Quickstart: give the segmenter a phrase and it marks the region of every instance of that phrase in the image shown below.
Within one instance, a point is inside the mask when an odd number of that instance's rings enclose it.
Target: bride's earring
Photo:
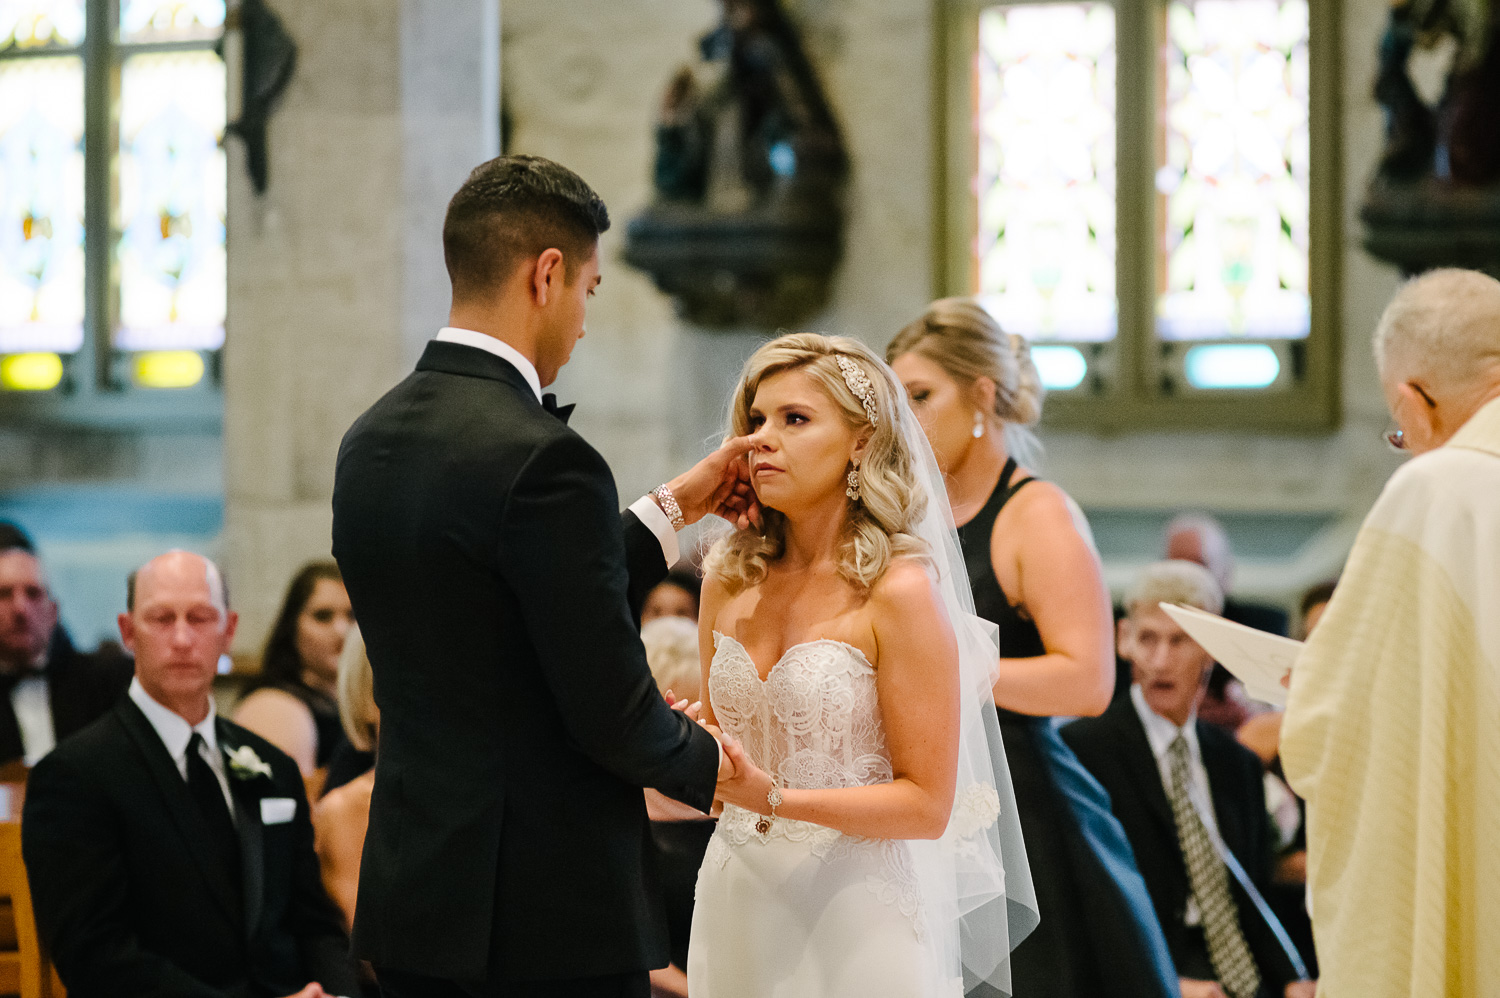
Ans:
[[[975,439],[982,438],[985,431],[984,422],[984,416],[982,412],[976,411],[975,413],[974,424],[972,434]]]
[[[861,498],[859,467],[858,459],[855,459],[853,467],[849,472],[847,476],[847,480],[848,486],[846,490],[847,497],[852,500],[857,501]]]

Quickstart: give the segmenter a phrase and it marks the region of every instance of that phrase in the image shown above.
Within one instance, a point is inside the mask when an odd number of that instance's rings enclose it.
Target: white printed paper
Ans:
[[[1207,652],[1242,682],[1247,693],[1254,699],[1278,706],[1285,706],[1288,691],[1281,682],[1294,666],[1304,644],[1289,638],[1257,630],[1195,608],[1163,603],[1159,606]]]

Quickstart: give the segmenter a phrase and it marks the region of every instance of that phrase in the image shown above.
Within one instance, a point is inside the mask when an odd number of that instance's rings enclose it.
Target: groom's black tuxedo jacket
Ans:
[[[1075,721],[1061,728],[1061,737],[1110,794],[1111,808],[1126,832],[1180,976],[1213,980],[1214,974],[1202,928],[1187,926],[1184,920],[1191,887],[1171,808],[1147,734],[1130,696],[1117,699],[1101,716]],[[1209,781],[1215,820],[1223,840],[1258,889],[1264,894],[1273,862],[1270,821],[1266,809],[1263,772],[1259,758],[1218,727],[1199,720],[1196,729],[1203,765]],[[1263,994],[1281,996],[1285,984],[1297,978],[1291,963],[1251,901],[1231,875],[1231,890],[1237,905],[1241,927],[1263,978]]]
[[[381,717],[380,743],[354,930],[355,952],[377,965],[460,981],[589,977],[646,970],[668,963],[668,944],[641,787],[651,787],[705,810],[711,805],[719,751],[709,734],[664,703],[649,673],[631,605],[667,572],[660,544],[632,514],[621,515],[611,473],[601,456],[540,403],[513,365],[477,347],[433,341],[411,374],[354,423],[340,448],[333,502],[333,546],[367,645]]]
[[[128,696],[101,719],[60,744],[29,775],[23,818],[23,848],[38,926],[70,995],[80,998],[266,998],[294,993],[316,979],[330,994],[356,995],[358,985],[340,915],[323,890],[302,779],[295,762],[265,740],[220,717],[215,728],[222,749],[250,745],[273,773],[242,779],[225,767],[235,804],[243,876],[233,883],[213,846],[212,831],[157,732]],[[296,801],[292,821],[264,824],[260,802],[269,797]]]

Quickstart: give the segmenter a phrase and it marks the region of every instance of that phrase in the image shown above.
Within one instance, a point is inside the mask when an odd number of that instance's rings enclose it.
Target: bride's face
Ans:
[[[802,371],[796,369],[771,375],[760,382],[748,414],[753,446],[750,456],[751,479],[758,498],[763,505],[790,516],[831,502],[843,503],[849,464],[859,451],[859,437],[818,381]]]

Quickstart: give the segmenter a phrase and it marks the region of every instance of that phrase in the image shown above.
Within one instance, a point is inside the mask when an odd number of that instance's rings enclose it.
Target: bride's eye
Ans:
[[[921,404],[926,402],[930,396],[930,391],[923,389],[912,391],[910,397],[913,404]]]
[[[805,423],[809,420],[805,415],[795,412],[791,412],[786,414],[786,425],[792,426]]]
[[[753,432],[757,430],[764,424],[765,420],[763,416],[756,414],[752,414],[748,420],[748,428]]]

